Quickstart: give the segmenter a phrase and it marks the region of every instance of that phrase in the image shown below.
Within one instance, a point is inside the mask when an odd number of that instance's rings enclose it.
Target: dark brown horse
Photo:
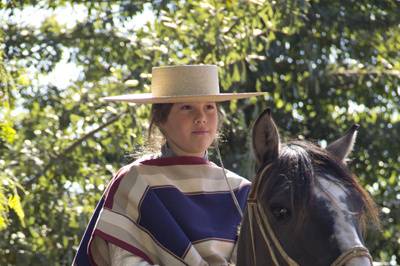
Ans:
[[[353,126],[346,135],[334,142],[325,149],[305,141],[293,141],[285,144],[281,143],[278,131],[271,116],[271,112],[267,109],[258,118],[253,128],[253,149],[257,161],[258,169],[248,200],[247,208],[245,212],[238,244],[237,265],[247,266],[254,265],[303,265],[307,266],[332,265],[372,265],[372,259],[364,244],[363,233],[367,220],[378,223],[377,210],[371,198],[361,187],[344,163],[346,157],[352,149],[355,139],[358,126]]]

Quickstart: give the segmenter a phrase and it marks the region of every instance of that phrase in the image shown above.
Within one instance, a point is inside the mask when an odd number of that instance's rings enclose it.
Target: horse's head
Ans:
[[[305,141],[295,141],[287,143],[281,143],[278,131],[272,118],[270,111],[266,109],[257,120],[253,128],[253,149],[257,161],[258,169],[248,201],[247,209],[242,226],[238,250],[238,265],[366,265],[370,265],[370,258],[367,250],[364,246],[363,233],[367,218],[377,221],[377,213],[372,200],[360,186],[347,168],[344,162],[353,145],[358,127],[354,125],[346,135],[334,142],[325,149]]]

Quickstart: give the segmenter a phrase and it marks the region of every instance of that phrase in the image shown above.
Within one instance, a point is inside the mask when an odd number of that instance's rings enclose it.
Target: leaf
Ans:
[[[12,126],[12,124],[11,123],[7,121],[8,122],[0,122],[0,140],[3,140],[10,144],[12,144],[14,141],[16,137],[16,132]]]
[[[8,204],[9,207],[14,210],[18,217],[23,227],[25,227],[25,223],[24,218],[25,218],[25,214],[22,208],[20,197],[15,191],[15,194],[9,197]]]
[[[8,208],[7,199],[4,193],[3,183],[1,179],[0,188],[0,231],[5,229],[7,227],[8,223],[7,216]]]

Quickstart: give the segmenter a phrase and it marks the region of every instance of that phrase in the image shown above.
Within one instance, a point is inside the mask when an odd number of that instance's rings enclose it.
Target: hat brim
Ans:
[[[156,97],[151,94],[152,93],[132,94],[120,95],[101,98],[101,100],[112,102],[127,102],[143,104],[150,103],[171,103],[194,102],[219,102],[248,98],[255,96],[260,96],[266,94],[262,92],[252,92],[250,93],[222,93],[214,95],[192,95],[170,96],[162,96]]]

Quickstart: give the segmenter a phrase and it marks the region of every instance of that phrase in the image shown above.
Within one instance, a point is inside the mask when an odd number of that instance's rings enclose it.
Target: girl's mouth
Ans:
[[[210,132],[206,130],[195,130],[197,131],[192,131],[192,134],[200,135],[207,134]]]

